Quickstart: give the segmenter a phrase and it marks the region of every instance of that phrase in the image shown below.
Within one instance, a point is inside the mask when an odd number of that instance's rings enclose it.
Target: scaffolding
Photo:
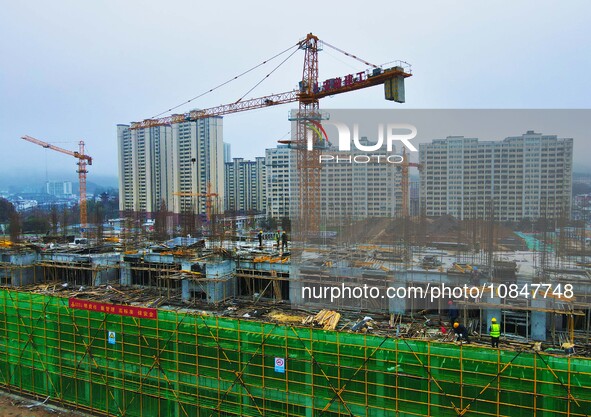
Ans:
[[[107,273],[110,271],[117,271],[117,276],[111,277],[111,281],[118,279],[118,270],[120,266],[118,262],[111,262],[104,264],[93,264],[90,259],[74,259],[66,261],[42,260],[35,263],[34,265],[41,268],[43,279],[41,282],[49,283],[50,282],[65,282],[69,284],[78,285],[94,286],[99,285],[99,279],[102,273]],[[32,283],[38,283],[35,279]]]
[[[19,265],[8,262],[0,262],[0,286],[9,286],[18,285],[24,283],[32,277],[33,282],[36,282],[36,270],[33,265]]]
[[[159,309],[155,318],[136,317],[70,308],[67,298],[0,289],[0,385],[12,392],[30,394],[88,411],[123,417],[206,416],[426,416],[522,416],[586,416],[591,405],[591,360],[572,356],[555,356],[533,351],[502,350],[374,335],[342,332],[235,319]]]

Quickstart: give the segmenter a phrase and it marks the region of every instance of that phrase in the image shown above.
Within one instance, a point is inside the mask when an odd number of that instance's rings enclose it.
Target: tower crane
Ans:
[[[87,225],[87,211],[86,188],[86,174],[89,172],[85,169],[87,165],[92,165],[92,157],[85,154],[84,141],[79,141],[79,151],[70,151],[32,137],[27,135],[20,137],[25,140],[43,147],[49,149],[63,153],[74,157],[78,159],[77,163],[78,167],[77,171],[79,178],[79,193],[80,219],[81,229],[86,231]]]
[[[320,207],[320,176],[321,168],[319,157],[323,145],[318,145],[323,142],[315,130],[309,132],[309,122],[318,123],[322,118],[319,111],[319,100],[325,97],[383,84],[385,88],[385,99],[404,103],[404,79],[411,76],[410,64],[399,60],[395,66],[388,68],[371,64],[323,41],[311,33],[295,45],[305,53],[302,77],[298,89],[281,93],[245,100],[239,100],[233,103],[200,110],[193,110],[183,114],[175,114],[161,118],[148,119],[131,123],[130,129],[147,128],[191,121],[200,119],[295,102],[299,102],[299,108],[293,120],[297,121],[297,132],[295,141],[292,145],[296,152],[297,166],[299,177],[299,211],[297,220],[300,232],[304,234],[313,234],[319,231]],[[367,70],[319,82],[318,67],[318,53],[324,45],[353,58],[369,66]],[[308,150],[306,145],[309,133],[312,135],[312,150]]]

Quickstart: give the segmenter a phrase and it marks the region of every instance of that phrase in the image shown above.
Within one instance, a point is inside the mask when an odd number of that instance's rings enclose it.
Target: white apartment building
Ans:
[[[173,134],[172,146],[173,154],[177,159],[173,165],[173,191],[193,195],[189,196],[174,197],[173,206],[173,213],[193,212],[201,214],[206,214],[207,199],[210,198],[214,210],[220,213],[224,211],[224,163],[222,117],[212,117],[192,122],[187,122],[172,125]],[[215,197],[210,194],[218,194]]]
[[[217,194],[218,205],[223,205],[224,197],[224,175],[222,129],[222,117],[213,117],[192,122],[134,130],[129,129],[129,125],[118,125],[119,182],[120,202],[120,211],[132,211],[151,218],[164,201],[168,210],[174,213],[193,212],[206,215],[206,193]],[[183,192],[184,196],[174,195]]]
[[[163,198],[168,206],[169,202],[168,196],[162,192],[168,179],[169,172],[162,170],[162,163],[166,164],[166,155],[165,150],[170,147],[171,135],[171,129],[167,126],[162,126],[144,129],[130,130],[128,125],[121,124],[117,126],[118,140],[120,211],[146,213],[148,217],[159,208]]]
[[[266,192],[266,211],[268,216],[277,219],[290,216],[290,163],[296,164],[295,152],[286,145],[279,145],[275,148],[265,149],[266,182],[265,186]]]
[[[231,151],[231,144],[223,142],[223,146],[224,152],[223,150],[224,156],[224,163],[227,163],[232,162]]]
[[[46,193],[53,196],[65,197],[73,195],[72,182],[70,181],[46,181]]]
[[[571,202],[573,140],[560,138],[555,135],[545,135],[529,131],[521,136],[509,137],[501,141],[480,141],[476,138],[454,137],[433,140],[431,144],[420,144],[420,162],[422,166],[420,196],[421,206],[427,216],[438,216],[449,214],[459,218],[486,218],[494,205],[494,216],[496,220],[518,221],[524,218],[534,219],[540,217],[557,218],[563,213],[569,214]]]
[[[233,161],[225,164],[225,206],[227,211],[246,213],[251,212],[265,212],[266,208],[266,174],[265,157],[258,157],[253,161],[245,160],[242,158],[234,158]]]
[[[386,162],[383,157],[380,161],[374,158],[368,163],[346,162],[356,156],[367,156],[366,152],[359,151],[343,152],[327,149],[323,154],[335,156],[334,160],[322,162],[320,177],[320,210],[321,222],[335,223],[347,218],[354,220],[375,217],[394,217],[400,213],[402,200],[401,183],[401,174],[398,164]],[[299,199],[296,159],[295,152],[286,145],[266,150],[267,182],[267,214],[274,218],[289,216],[290,199],[295,200]],[[291,205],[292,215],[297,212],[297,200]],[[367,138],[361,138],[361,144],[369,145]],[[335,159],[338,154],[339,162]],[[359,158],[361,162],[366,158]]]
[[[379,159],[366,152],[354,148],[349,152],[323,152],[323,154],[334,155],[334,159],[322,162],[320,200],[320,218],[330,223],[346,218],[354,220],[373,218],[395,217],[401,213],[402,203],[401,174],[400,164],[388,162],[383,158]],[[371,144],[366,137],[361,137],[360,143],[366,146]],[[385,149],[376,151],[376,154],[385,155]],[[395,147],[392,151],[387,154],[396,154]]]

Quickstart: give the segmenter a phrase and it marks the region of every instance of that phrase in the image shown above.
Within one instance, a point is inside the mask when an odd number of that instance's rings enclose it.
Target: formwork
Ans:
[[[54,401],[113,416],[159,417],[164,416],[437,416],[586,416],[591,408],[591,361],[587,358],[556,356],[529,351],[499,350],[374,335],[332,331],[194,314],[190,312],[158,310],[154,317],[136,317],[70,308],[67,298],[0,289],[0,384],[8,391],[47,397]]]

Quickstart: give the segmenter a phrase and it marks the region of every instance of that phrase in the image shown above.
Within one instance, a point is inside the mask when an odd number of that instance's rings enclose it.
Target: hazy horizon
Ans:
[[[573,151],[574,164],[573,173],[591,173],[591,165],[585,162],[585,157],[591,153],[591,110],[538,109],[532,110],[521,109],[515,110],[483,110],[471,109],[467,110],[423,109],[416,110],[410,109],[322,109],[330,119],[324,127],[334,139],[330,120],[334,119],[351,123],[360,123],[360,135],[367,135],[371,141],[375,141],[375,128],[380,122],[412,123],[417,129],[417,137],[411,141],[415,144],[430,142],[434,139],[441,139],[451,136],[475,137],[482,141],[497,141],[513,136],[519,136],[530,130],[545,134],[556,135],[560,138],[573,138],[574,153]],[[57,153],[58,158],[64,157],[62,163],[49,165],[49,151],[40,148],[40,151],[48,153],[46,162],[33,168],[23,166],[4,171],[0,177],[0,188],[20,183],[33,184],[42,184],[46,181],[68,181],[77,182],[75,159]],[[116,172],[112,174],[93,173],[93,166],[89,167],[88,181],[107,186],[118,186],[118,177]],[[411,160],[417,160],[417,156],[410,153]],[[244,157],[233,152],[231,157]],[[258,156],[264,156],[263,148]]]

